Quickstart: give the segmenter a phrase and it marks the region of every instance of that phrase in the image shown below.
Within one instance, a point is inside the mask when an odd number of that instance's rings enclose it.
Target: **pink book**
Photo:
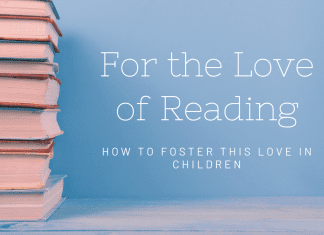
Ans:
[[[50,152],[46,153],[20,152],[0,152],[0,189],[29,189],[40,188],[44,187],[46,181],[50,173],[49,164],[50,159],[53,157],[53,148],[51,148]]]
[[[45,74],[54,76],[56,75],[54,74],[58,72],[58,64],[54,63],[46,62],[41,62],[21,61],[16,61],[0,60],[0,73],[3,74],[41,74],[41,75]]]
[[[63,180],[65,176],[50,176],[46,182],[45,188],[41,189],[21,190],[0,190],[0,221],[45,221],[56,209],[65,199],[62,195],[63,189]]]
[[[58,13],[52,1],[50,0],[0,0],[0,14],[7,15],[33,16],[48,17],[55,21],[60,18],[59,17]]]
[[[42,109],[20,108],[10,108],[0,107],[0,140],[43,140],[56,137],[57,136],[63,134],[57,122],[57,113],[61,110],[55,109]]]
[[[20,152],[27,153],[25,152],[32,153],[48,153],[53,148],[54,144],[54,138],[50,138],[52,139],[40,140],[33,140],[35,141],[27,140],[0,140],[0,152]]]
[[[50,38],[55,46],[59,45],[58,44],[58,36],[62,37],[62,34],[55,22],[51,19],[47,17],[38,17],[20,16],[0,15],[0,38],[14,38],[35,39],[46,40]]]
[[[51,62],[53,63],[55,52],[57,52],[50,41],[40,42],[27,41],[7,40],[0,40],[0,60],[22,60],[29,61],[27,60],[34,61]]]
[[[37,108],[58,108],[57,102],[59,95],[61,81],[54,76],[44,75],[34,75],[12,74],[0,74],[0,85],[1,89],[0,96],[0,106],[32,107]]]

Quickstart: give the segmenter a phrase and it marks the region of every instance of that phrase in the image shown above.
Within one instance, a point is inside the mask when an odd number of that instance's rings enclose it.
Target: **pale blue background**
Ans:
[[[67,174],[64,191],[69,198],[94,197],[139,197],[234,196],[324,196],[323,149],[323,51],[323,1],[298,1],[294,0],[262,1],[151,1],[147,0],[85,1],[56,0],[55,4],[61,17],[58,24],[64,36],[59,43],[60,53],[54,59],[61,66],[58,76],[62,81],[59,104],[62,111],[57,118],[65,135],[56,138],[55,155],[51,163],[52,174]],[[226,104],[237,100],[233,96],[241,96],[243,107],[249,96],[254,103],[270,102],[274,104],[277,117],[279,105],[284,102],[299,102],[299,107],[293,116],[297,119],[297,126],[291,129],[280,128],[276,122],[231,122],[224,120],[220,122],[208,122],[204,120],[193,122],[186,120],[183,111],[186,104],[196,102],[203,106],[209,102],[217,102],[222,110]],[[171,163],[175,159],[195,159],[206,160],[206,157],[161,157],[159,151],[162,146],[171,147],[213,147],[215,152],[220,147],[250,147],[254,153],[249,157],[227,157],[217,156],[207,159],[216,160],[234,159],[241,160],[241,170],[174,170]],[[295,70],[296,60],[291,66],[285,79],[274,62],[271,75],[266,78],[260,78],[255,75],[251,78],[235,78],[236,68],[236,51],[242,51],[242,73],[252,69],[255,61],[261,58],[282,59],[282,66],[287,59],[309,58],[314,64],[313,75],[308,78],[298,77]],[[195,78],[196,68],[187,70],[190,78],[174,78],[170,75],[169,62],[170,52],[182,59],[182,51],[188,52],[188,58],[198,58],[202,65],[210,58],[217,58],[223,63],[222,76],[209,79],[203,71],[204,78]],[[102,51],[116,51],[120,52],[119,66],[124,59],[135,58],[140,64],[142,58],[158,58],[158,64],[149,70],[150,78],[140,78],[144,68],[139,68],[139,74],[132,78],[125,78],[118,68],[114,70],[108,66],[110,78],[100,78],[103,71],[103,60]],[[116,117],[116,107],[123,102],[128,102],[139,108],[136,104],[142,95],[148,95],[152,98],[144,108],[145,122],[137,122],[138,108],[132,121],[122,122]],[[312,157],[300,157],[295,154],[291,157],[256,157],[256,147],[312,147]],[[174,95],[180,97],[183,122],[163,122],[163,95]],[[130,157],[102,157],[102,147],[132,147]],[[153,157],[139,156],[136,150],[139,146],[155,148],[155,153]],[[133,67],[124,68],[131,74]],[[183,67],[177,66],[174,70],[179,71]],[[246,109],[241,112],[246,115]]]

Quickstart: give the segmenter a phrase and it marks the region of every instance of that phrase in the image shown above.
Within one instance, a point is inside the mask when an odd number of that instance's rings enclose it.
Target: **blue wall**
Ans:
[[[96,197],[227,196],[324,196],[323,152],[323,63],[323,1],[298,1],[294,0],[280,1],[172,1],[126,0],[110,1],[101,0],[91,1],[78,1],[56,0],[55,4],[61,17],[58,24],[64,36],[59,42],[60,53],[54,59],[60,66],[59,77],[62,81],[59,103],[61,111],[57,120],[65,134],[55,139],[55,155],[51,163],[52,174],[67,174],[64,191],[69,198]],[[271,112],[264,110],[264,121],[239,121],[231,122],[224,119],[223,110],[228,103],[237,102],[236,96],[241,96],[242,118],[247,119],[248,115],[246,103],[251,96],[253,117],[257,117],[257,103],[271,102],[275,108],[275,119],[279,114],[279,105],[285,102],[300,103],[293,116],[298,124],[292,128],[281,128],[277,122],[267,120]],[[171,163],[176,160],[240,160],[242,169],[181,169],[174,170]],[[214,102],[220,106],[222,121],[209,122],[203,119],[193,123],[185,118],[184,107],[191,102],[199,103],[205,112],[207,103]],[[272,62],[272,73],[267,77],[258,77],[254,72],[251,78],[235,78],[236,71],[236,56],[233,52],[245,52],[241,56],[241,73],[248,74],[258,59],[265,58]],[[161,156],[161,147],[196,147],[213,147],[213,157],[198,157],[196,153],[192,156]],[[195,62],[188,63],[188,77],[171,77],[169,57],[171,52],[182,61],[174,65],[174,73],[183,73],[183,52],[187,52],[188,58],[197,58],[201,63],[203,77],[195,77],[197,70]],[[179,122],[169,113],[170,121],[163,123],[163,100],[160,96],[178,96],[181,100],[179,116],[185,120]],[[116,114],[117,105],[124,102],[132,103],[135,108],[134,118],[127,122],[120,121]],[[124,77],[120,70],[121,62],[128,58],[132,58],[139,62],[139,73],[131,78]],[[208,77],[203,69],[204,62],[214,57],[222,62],[221,76],[214,78]],[[120,52],[116,70],[111,66],[106,66],[110,78],[103,78],[103,51]],[[257,151],[259,147],[264,151],[269,147],[292,147],[292,156],[258,156]],[[296,61],[305,58],[311,60],[314,66],[311,77],[303,78],[296,73]],[[102,147],[131,147],[131,156],[102,156]],[[222,156],[219,147],[251,148],[251,156]],[[148,68],[149,78],[141,77],[143,70],[142,61],[144,59],[157,58],[158,64]],[[144,122],[135,121],[139,118],[138,103],[143,95],[150,95],[149,105],[143,105]],[[285,78],[273,59],[281,59],[283,69],[288,64],[287,59],[294,59]],[[154,148],[154,156],[139,156],[137,147]],[[298,156],[298,147],[312,148],[312,156],[304,157]],[[134,70],[133,63],[125,64],[125,72],[131,74]],[[259,71],[265,75],[267,67],[260,62]],[[126,116],[129,110],[125,108],[121,114]]]

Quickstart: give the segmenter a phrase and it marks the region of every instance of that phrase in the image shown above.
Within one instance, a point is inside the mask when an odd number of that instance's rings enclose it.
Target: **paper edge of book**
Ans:
[[[48,179],[49,180],[54,180],[55,182],[50,185],[51,186],[46,187],[47,183],[46,181],[45,186],[44,188],[30,189],[6,189],[0,190],[0,194],[20,193],[43,193],[50,190],[51,189],[62,180],[68,176],[66,175],[50,175]]]
[[[62,196],[58,203],[54,205],[55,206],[51,208],[47,213],[47,214],[42,217],[43,218],[32,220],[0,220],[1,224],[3,222],[34,222],[46,222],[49,218],[50,216],[54,214],[54,213],[62,204],[66,199],[66,197]]]

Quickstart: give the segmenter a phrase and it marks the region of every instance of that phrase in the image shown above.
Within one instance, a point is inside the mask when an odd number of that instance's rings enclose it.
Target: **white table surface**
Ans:
[[[21,234],[25,233],[36,234],[159,234],[265,234],[324,234],[324,197],[269,197],[259,198],[224,198],[168,199],[118,199],[114,198],[100,199],[67,199],[46,222],[0,222],[0,232],[7,232],[11,234]]]

